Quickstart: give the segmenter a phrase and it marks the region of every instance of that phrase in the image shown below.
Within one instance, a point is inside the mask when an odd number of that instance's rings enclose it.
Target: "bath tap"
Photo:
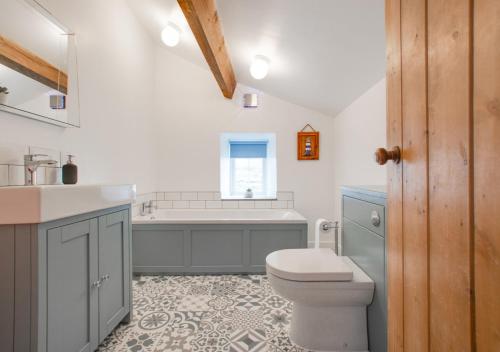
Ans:
[[[151,199],[150,201],[141,203],[140,211],[140,215],[143,216],[147,214],[152,214],[153,212],[153,202]],[[146,211],[147,208],[147,213]]]
[[[40,160],[36,160],[37,157],[48,157],[48,155],[42,154],[29,154],[24,156],[25,181],[25,185],[37,185],[37,170],[39,166],[46,165],[55,165],[59,162],[50,159]]]

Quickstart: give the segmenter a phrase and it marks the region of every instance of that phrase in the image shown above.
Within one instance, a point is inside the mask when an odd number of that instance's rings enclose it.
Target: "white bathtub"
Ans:
[[[307,224],[306,218],[296,211],[291,209],[158,209],[152,214],[148,214],[144,216],[137,216],[132,219],[133,224]]]

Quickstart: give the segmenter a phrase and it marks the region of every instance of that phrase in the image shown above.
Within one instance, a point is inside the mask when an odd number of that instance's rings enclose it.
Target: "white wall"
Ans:
[[[79,167],[79,178],[82,183],[136,183],[140,193],[155,190],[156,168],[154,153],[152,113],[153,51],[154,46],[150,38],[138,23],[124,0],[90,0],[86,1],[70,0],[43,0],[44,5],[62,22],[72,29],[77,35],[80,90],[81,122],[81,129],[65,129],[5,113],[0,111],[0,144],[32,145],[76,153]]]
[[[317,217],[330,217],[333,213],[333,147],[333,118],[264,94],[262,95],[261,106],[257,109],[242,109],[241,96],[249,88],[239,85],[232,101],[223,97],[210,71],[199,67],[174,55],[159,46],[156,52],[155,91],[155,110],[158,121],[157,129],[160,153],[159,166],[159,190],[200,191],[214,191],[219,189],[219,137],[221,132],[275,132],[277,137],[278,190],[295,192],[295,208],[309,219],[311,226]],[[321,153],[319,161],[297,161],[296,148],[296,133],[308,123],[320,132],[320,149]],[[308,232],[312,235],[313,229],[310,225]]]
[[[376,148],[386,146],[386,83],[385,78],[377,83],[333,119],[333,158],[335,162],[334,167],[335,211],[335,218],[340,220],[341,214],[341,199],[340,186],[347,185],[385,185],[387,181],[386,167],[380,166],[375,163],[373,156]]]

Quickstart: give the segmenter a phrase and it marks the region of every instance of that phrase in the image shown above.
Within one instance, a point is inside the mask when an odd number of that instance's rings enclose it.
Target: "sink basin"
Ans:
[[[40,185],[38,186],[28,186],[0,187],[0,224],[29,224],[40,223],[98,210],[131,203],[136,198],[136,185]]]

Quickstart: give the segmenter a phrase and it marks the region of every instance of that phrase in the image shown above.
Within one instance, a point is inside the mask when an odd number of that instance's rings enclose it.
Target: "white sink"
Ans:
[[[0,187],[0,224],[27,224],[40,223],[107,208],[132,203],[136,196],[136,185],[41,185],[39,186],[28,186]]]

